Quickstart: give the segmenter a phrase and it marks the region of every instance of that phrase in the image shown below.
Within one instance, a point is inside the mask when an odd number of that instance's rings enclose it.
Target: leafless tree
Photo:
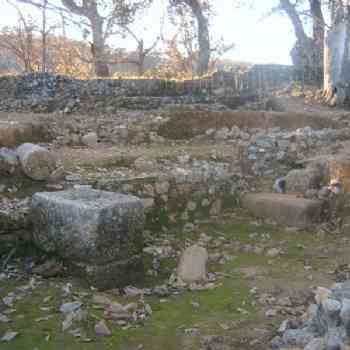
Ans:
[[[345,97],[344,86],[344,71],[345,63],[349,58],[347,58],[349,45],[350,11],[350,0],[330,0],[329,3],[331,15],[331,21],[325,36],[324,57],[324,96],[326,102],[333,105],[342,103]]]
[[[135,0],[131,1],[121,0],[115,0],[100,2],[96,0],[82,0],[82,2],[75,0],[62,0],[62,4],[70,11],[74,14],[87,19],[87,23],[92,36],[91,51],[93,57],[96,76],[105,77],[110,75],[107,59],[106,50],[106,40],[112,35],[120,32],[120,28],[126,26],[133,21],[137,12],[150,4],[152,0]]]
[[[143,38],[138,36],[130,27],[126,26],[127,27],[124,27],[125,32],[135,40],[137,44],[136,55],[136,57],[128,57],[125,62],[130,63],[136,65],[139,77],[143,75],[145,71],[145,61],[147,57],[151,54],[156,47],[159,42],[161,38],[161,34],[154,40],[152,44],[147,47],[145,47],[144,39]]]
[[[22,12],[19,7],[13,4],[16,9],[18,17],[18,22],[16,26],[3,28],[1,32],[0,47],[2,50],[6,51],[15,56],[23,68],[24,72],[29,73],[35,71],[38,66],[38,62],[37,51],[35,47],[35,33],[38,28],[34,21],[30,17],[26,17]]]
[[[211,51],[210,43],[209,22],[208,16],[209,18],[210,8],[208,0],[170,0],[170,6],[175,9],[178,16],[185,16],[186,12],[190,11],[191,15],[196,19],[197,29],[198,50],[197,67],[196,71],[198,75],[202,75],[208,72],[209,68],[210,57]]]
[[[272,9],[284,12],[290,20],[292,24],[296,38],[296,42],[291,52],[291,57],[295,66],[304,69],[310,69],[313,67],[322,71],[323,63],[323,47],[325,23],[322,8],[322,0],[279,0],[277,8]],[[305,24],[304,25],[305,19],[312,22],[313,31],[312,36],[308,36]]]

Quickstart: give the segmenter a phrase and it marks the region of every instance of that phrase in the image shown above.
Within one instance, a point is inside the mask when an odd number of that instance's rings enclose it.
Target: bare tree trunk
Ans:
[[[143,76],[143,75],[145,71],[145,66],[144,68],[145,62],[145,57],[143,54],[139,56],[138,69],[138,76]]]
[[[203,15],[202,11],[197,11],[196,15],[198,26],[198,40],[199,50],[198,59],[197,74],[201,76],[202,75],[208,72],[209,68],[210,54],[210,42],[209,33],[208,22],[204,15]]]
[[[141,76],[144,74],[145,55],[144,43],[143,39],[142,39],[138,41],[138,60],[137,65],[138,75]]]
[[[46,24],[47,20],[46,15],[47,4],[47,0],[43,0],[42,15],[42,73],[45,73],[46,71],[46,67],[47,49],[47,35]]]
[[[86,17],[89,20],[92,34],[92,38],[91,51],[93,57],[93,61],[95,70],[95,74],[100,77],[108,77],[110,74],[108,64],[106,63],[105,38],[103,29],[103,25],[105,18],[98,13],[97,4],[96,0],[83,1],[81,6],[76,3],[75,0],[62,0],[63,5],[71,11],[77,15]]]
[[[293,63],[303,74],[311,69],[315,67],[321,67],[323,64],[323,47],[324,25],[323,15],[320,0],[309,0],[310,6],[310,10],[313,20],[313,38],[309,38],[306,34],[303,23],[294,3],[289,0],[280,0],[280,4],[285,13],[287,14],[293,26],[297,41],[291,52],[291,56]]]
[[[324,97],[326,102],[332,105],[341,104],[345,97],[342,85],[343,79],[342,80],[343,67],[345,60],[346,47],[348,44],[348,23],[344,19],[334,23],[327,33],[325,38],[324,59]]]
[[[313,58],[314,64],[321,74],[323,74],[324,54],[324,49],[325,27],[325,23],[320,0],[310,0],[310,8],[311,14],[313,21],[313,37],[314,47]]]
[[[98,18],[94,18],[90,20],[92,31],[92,35],[93,43],[91,48],[94,64],[95,74],[99,77],[109,77],[110,73],[108,64],[106,63],[105,42],[103,32],[103,21]]]
[[[189,6],[197,22],[198,32],[198,58],[196,68],[196,73],[200,76],[208,72],[209,68],[210,54],[211,56],[210,44],[209,25],[208,20],[205,15],[203,5],[200,0],[177,0],[174,2],[176,6],[178,3],[183,3]]]

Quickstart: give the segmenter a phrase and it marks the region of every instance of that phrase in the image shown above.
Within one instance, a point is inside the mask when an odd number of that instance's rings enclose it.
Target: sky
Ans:
[[[276,4],[276,0],[256,0],[252,6],[244,6],[237,9],[233,0],[213,0],[215,16],[212,20],[212,31],[215,38],[222,38],[228,43],[234,43],[234,48],[229,52],[225,54],[225,58],[229,58],[238,61],[242,61],[256,63],[268,63],[291,64],[289,53],[295,41],[293,29],[287,17],[275,14],[267,17],[268,10]],[[144,38],[147,48],[147,43],[152,43],[159,34],[161,18],[164,13],[165,9],[166,0],[156,0],[151,8],[142,16],[142,20],[134,24],[134,28],[137,33],[143,33]],[[11,25],[16,24],[17,19],[16,10],[4,0],[0,0],[0,7],[1,11],[0,22],[0,26]],[[131,38],[123,39],[117,36],[110,39],[109,44],[114,47],[121,47],[129,49],[135,49],[135,43]],[[19,5],[23,12],[29,14],[40,23],[41,12],[29,6]],[[68,35],[75,39],[82,39],[82,34],[79,28],[71,26],[68,31]],[[163,27],[163,32],[165,37],[170,36],[173,29],[169,24]],[[58,18],[52,18],[52,21],[59,22]]]

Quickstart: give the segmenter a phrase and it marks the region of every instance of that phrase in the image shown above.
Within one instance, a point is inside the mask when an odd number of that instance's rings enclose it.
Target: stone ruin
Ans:
[[[66,113],[78,112],[83,113],[89,112],[114,113],[123,108],[138,110],[150,110],[174,104],[191,104],[195,103],[214,104],[219,102],[232,108],[236,108],[245,101],[255,102],[259,94],[268,89],[279,87],[293,79],[293,71],[290,66],[276,65],[256,65],[240,71],[224,72],[218,72],[206,79],[194,79],[182,81],[166,80],[154,78],[148,79],[101,79],[83,80],[71,79],[65,76],[35,73],[22,76],[8,76],[0,77],[0,111],[30,111],[38,113],[48,113],[59,111]]]
[[[180,230],[190,234],[201,223],[235,209],[244,209],[256,218],[301,230],[326,227],[327,232],[346,231],[349,227],[348,199],[350,168],[350,157],[347,151],[350,138],[350,124],[345,111],[333,117],[298,111],[251,111],[232,110],[227,102],[243,89],[247,95],[253,86],[236,85],[226,86],[222,79],[209,83],[193,82],[196,94],[187,93],[194,87],[189,83],[164,85],[164,81],[73,81],[67,78],[34,76],[0,79],[0,111],[15,110],[24,114],[0,114],[0,177],[4,180],[0,190],[4,197],[0,204],[0,251],[7,255],[19,242],[32,243],[47,255],[61,258],[71,274],[81,277],[91,285],[101,290],[125,287],[142,281],[145,273],[142,262],[144,239],[157,235],[173,236]],[[344,350],[348,344],[349,283],[345,282],[320,295],[299,323],[285,321],[272,345],[274,349]],[[207,272],[208,252],[202,247],[195,245],[184,250],[170,284],[177,293],[189,286],[190,290],[206,290],[212,287],[212,276]],[[104,306],[106,314],[125,325],[124,317],[132,319],[128,311],[112,303]],[[142,310],[134,317],[134,321],[152,314],[144,304]],[[96,333],[109,334],[102,320],[96,326]],[[168,286],[155,288],[158,296],[168,295]],[[106,156],[109,149],[110,154],[106,165],[92,162]],[[81,154],[88,155],[88,162],[78,164]],[[130,294],[141,293],[135,288],[127,288]]]
[[[77,189],[57,192],[39,192],[33,196],[30,215],[34,224],[33,235],[33,242],[45,252],[51,254],[57,254],[69,264],[72,270],[75,270],[93,285],[101,289],[120,287],[143,280],[143,266],[142,262],[144,213],[142,202],[135,197],[110,192],[94,190],[82,187]]]
[[[322,288],[318,288],[315,294],[316,303],[310,305],[307,311],[302,317],[298,324],[292,323],[287,320],[283,322],[279,330],[281,335],[273,340],[272,345],[272,349],[283,349],[326,350],[347,349],[350,344],[350,281],[335,284],[331,289]]]

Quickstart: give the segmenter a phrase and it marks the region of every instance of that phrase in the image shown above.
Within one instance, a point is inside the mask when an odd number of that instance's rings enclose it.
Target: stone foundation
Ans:
[[[233,209],[239,205],[239,198],[240,194],[246,187],[246,182],[240,175],[227,173],[207,173],[196,174],[195,168],[191,171],[183,169],[178,169],[178,174],[174,171],[173,175],[152,176],[144,178],[132,178],[123,180],[113,179],[102,180],[98,182],[97,186],[104,190],[136,195],[141,198],[144,204],[146,212],[146,228],[154,231],[158,231],[163,228],[183,226],[187,223],[192,223],[197,219],[201,219],[222,214],[225,209]]]

